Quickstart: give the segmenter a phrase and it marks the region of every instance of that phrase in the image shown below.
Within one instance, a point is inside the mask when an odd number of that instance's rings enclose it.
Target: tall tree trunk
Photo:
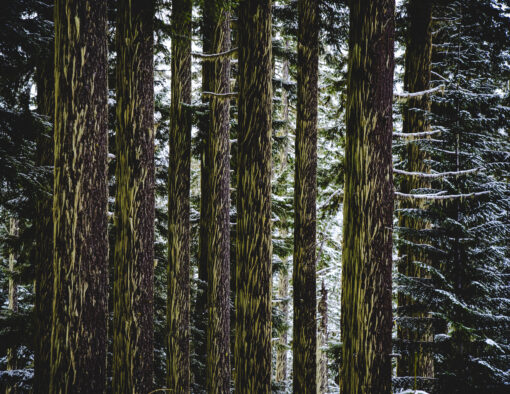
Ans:
[[[116,174],[117,185],[115,207],[114,293],[113,352],[113,389],[114,393],[145,392],[150,391],[153,383],[153,289],[154,267],[154,212],[155,208],[154,185],[154,142],[153,33],[154,3],[150,0],[120,0],[118,4],[116,37],[117,49],[117,60],[116,157],[117,161]]]
[[[326,394],[328,389],[328,361],[327,354],[325,350],[327,346],[328,336],[328,312],[327,297],[328,293],[323,279],[321,289],[321,298],[318,305],[319,318],[318,337],[318,350],[317,354],[318,372],[318,388],[317,392],[321,394]]]
[[[107,234],[107,41],[106,31],[107,11],[106,2],[97,0],[82,1],[74,0],[56,0],[55,13],[55,156],[53,217],[54,221],[54,286],[51,350],[51,372],[50,393],[72,392],[77,393],[104,392],[106,383],[108,243]]]
[[[317,354],[316,345],[317,328],[316,319],[316,207],[317,185],[316,175],[317,169],[317,104],[318,82],[319,26],[319,0],[299,0],[298,5],[298,90],[296,136],[296,157],[294,206],[295,210],[294,227],[294,252],[293,283],[294,305],[293,340],[293,392],[298,393],[317,393],[316,365]]]
[[[15,268],[17,259],[17,255],[14,248],[10,248],[9,252],[8,263],[9,274],[11,275],[8,282],[8,309],[13,313],[18,313],[18,285],[15,278],[16,270]],[[17,357],[17,347],[9,347],[7,350],[7,370],[16,370],[18,366]],[[13,241],[19,235],[18,228],[18,220],[14,218],[9,218],[9,235]],[[16,386],[6,388],[6,393],[12,394],[16,392]]]
[[[36,236],[35,261],[36,270],[35,285],[35,302],[34,309],[36,321],[36,336],[34,354],[34,392],[48,393],[50,380],[50,355],[53,285],[53,215],[52,211],[53,197],[53,170],[36,202],[36,209],[37,215],[34,222]],[[54,57],[54,44],[42,60],[36,71],[37,97],[37,110],[39,114],[47,116],[52,126],[37,136],[36,165],[43,167],[53,166],[54,161],[53,146],[54,142],[53,135],[53,125],[55,102]],[[53,20],[52,13],[50,12],[46,19]]]
[[[345,161],[345,185],[344,200],[341,321],[342,325],[342,348],[341,393],[391,393],[392,307],[392,229],[393,207],[392,158],[392,110],[394,55],[394,22],[395,0],[358,0],[351,3],[346,121],[347,127]]]
[[[189,222],[190,208],[190,174],[191,152],[191,111],[185,106],[191,104],[191,32],[192,0],[174,0],[172,4],[172,13],[171,17],[172,37],[171,51],[172,55],[171,104],[170,112],[171,116],[169,143],[169,198],[168,202],[169,232],[169,254],[167,310],[168,330],[168,367],[167,382],[168,388],[176,393],[187,393],[190,389],[190,329],[189,325],[190,305],[190,226]]]
[[[198,127],[201,147],[200,166],[200,202],[198,276],[199,282],[194,313],[194,318],[197,334],[193,339],[197,361],[193,371],[194,383],[200,387],[205,388],[206,384],[207,324],[208,326],[207,307],[208,253],[208,224],[210,220],[210,195],[208,187],[209,171],[207,148],[210,125],[209,107],[198,119]],[[214,28],[213,23],[214,1],[202,1],[202,49],[204,53],[212,53]],[[202,92],[209,92],[213,90],[212,85],[214,63],[203,58],[202,67]],[[204,108],[209,106],[209,96],[202,95],[202,101]]]
[[[211,393],[230,393],[230,137],[229,116],[230,104],[228,99],[213,96],[211,100],[210,117],[210,132],[208,137],[206,151],[208,167],[208,190],[210,197],[210,209],[209,213],[207,262],[208,272],[207,298],[208,310],[207,349],[207,390]],[[216,0],[211,2],[213,6],[213,24],[214,28],[213,41],[213,53],[219,53],[229,51],[231,44],[230,33],[230,5],[228,0]],[[219,57],[213,63],[213,78],[210,83],[215,93],[224,94],[230,92],[230,61],[228,57]]]
[[[409,20],[406,43],[404,89],[409,92],[417,92],[429,89],[431,70],[432,40],[432,5],[431,1],[409,0],[407,12]],[[403,352],[398,362],[397,371],[397,376],[409,376],[434,377],[434,367],[432,355],[420,346],[414,350],[415,345],[410,348],[410,353]],[[404,324],[398,326],[398,335],[399,339],[416,343],[433,342],[432,324],[427,320],[427,311],[423,310],[425,306],[413,305],[421,310],[410,315],[406,312]],[[430,109],[430,100],[428,95],[408,99],[403,109],[403,133],[414,133],[428,130],[430,126],[428,116]],[[424,277],[427,275],[413,262],[418,261],[423,261],[426,257],[412,246],[407,243],[399,245],[398,251],[401,258],[398,268],[400,273],[409,277]],[[406,149],[407,171],[423,173],[429,171],[426,162],[426,155],[415,142],[410,141]],[[420,177],[406,177],[401,184],[401,192],[410,194],[413,189],[430,187],[429,182]],[[421,230],[430,225],[422,220],[399,214],[399,227]],[[399,309],[404,309],[416,303],[409,297],[399,292],[398,299]],[[406,200],[401,202],[400,207],[404,209],[409,208],[423,208],[423,202],[417,202]],[[424,243],[418,237],[411,238],[406,240],[418,244]]]
[[[239,113],[237,207],[236,308],[235,375],[235,387],[237,393],[269,393],[271,389],[271,262],[272,249],[271,240],[271,108],[272,104],[271,33],[271,0],[242,0],[239,5],[239,77],[240,85],[238,105]]]

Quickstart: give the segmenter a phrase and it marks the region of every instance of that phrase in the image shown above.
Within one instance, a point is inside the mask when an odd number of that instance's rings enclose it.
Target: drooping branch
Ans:
[[[394,173],[407,176],[412,176],[416,177],[433,179],[438,178],[442,178],[452,176],[459,176],[477,172],[481,168],[477,168],[473,169],[457,171],[453,171],[440,173],[430,173],[412,172],[396,169],[393,170]]]

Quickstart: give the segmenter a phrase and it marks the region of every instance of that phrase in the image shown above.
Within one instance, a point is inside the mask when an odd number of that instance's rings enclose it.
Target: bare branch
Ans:
[[[206,54],[202,53],[192,52],[192,57],[197,57],[203,60],[204,61],[213,61],[219,58],[225,57],[234,53],[237,52],[238,48],[237,47],[223,52],[210,54]]]
[[[392,170],[396,173],[401,175],[412,176],[423,178],[440,178],[452,176],[459,176],[477,172],[481,168],[477,168],[473,169],[459,171],[455,171],[439,173],[428,173],[412,172],[396,169]]]
[[[416,98],[421,97],[428,94],[433,93],[440,90],[444,91],[445,87],[445,85],[440,85],[433,88],[427,90],[415,92],[400,92],[402,93],[395,92],[394,95],[397,99],[403,99]]]
[[[238,93],[236,92],[222,93],[218,93],[206,91],[205,91],[201,93],[203,94],[202,95],[207,97],[211,97],[227,99],[236,98],[238,95]]]
[[[394,193],[396,198],[400,200],[411,200],[415,199],[436,200],[443,200],[468,198],[481,196],[486,195],[491,193],[488,191],[484,191],[482,192],[478,192],[463,194],[451,195],[439,194],[408,194],[397,192]]]
[[[442,132],[442,130],[432,130],[430,131],[419,132],[411,133],[393,133],[394,138],[395,137],[404,138],[419,138],[428,136],[438,134]]]

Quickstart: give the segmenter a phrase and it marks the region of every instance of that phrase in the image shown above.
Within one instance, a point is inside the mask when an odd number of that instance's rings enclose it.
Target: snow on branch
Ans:
[[[203,91],[202,94],[203,96],[208,97],[222,98],[225,99],[236,98],[238,95],[238,93],[236,92],[222,93],[218,93],[206,91]]]
[[[238,48],[237,47],[223,52],[210,54],[206,54],[202,53],[192,52],[192,56],[197,57],[203,60],[204,61],[213,61],[219,58],[225,57],[237,52]]]
[[[411,133],[393,133],[394,138],[395,137],[404,138],[419,138],[428,136],[438,134],[442,132],[442,130],[432,130],[430,131],[419,132]]]
[[[419,177],[422,178],[442,178],[452,176],[460,176],[468,174],[474,173],[480,170],[480,168],[476,168],[474,169],[464,170],[458,171],[454,171],[438,173],[429,173],[413,172],[403,171],[405,170],[393,169],[394,173],[402,175]]]
[[[394,193],[396,198],[400,200],[426,199],[427,200],[443,200],[456,199],[461,198],[459,199],[475,197],[491,194],[489,191],[484,191],[482,192],[477,192],[462,194],[452,195],[448,195],[440,193],[434,194],[409,194],[397,192]]]
[[[415,92],[402,92],[400,93],[396,92],[394,93],[394,97],[401,99],[417,98],[440,90],[444,92],[445,86],[446,85],[440,85],[433,88],[427,90]]]

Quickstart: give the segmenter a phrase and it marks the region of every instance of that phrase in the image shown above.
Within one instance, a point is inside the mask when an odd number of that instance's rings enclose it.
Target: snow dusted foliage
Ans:
[[[500,77],[508,72],[509,52],[500,44],[509,40],[508,19],[495,2],[463,0],[438,4],[433,11],[433,50],[431,87],[444,86],[441,90],[431,93],[432,106],[430,116],[431,128],[442,132],[418,140],[419,147],[427,153],[428,166],[435,177],[429,177],[430,188],[411,191],[426,200],[427,204],[422,208],[400,210],[400,214],[418,218],[429,224],[421,229],[400,228],[398,242],[410,243],[409,239],[421,239],[420,243],[413,244],[423,258],[414,262],[426,275],[420,278],[397,275],[399,289],[427,309],[434,322],[435,341],[426,345],[435,356],[433,391],[442,393],[507,392],[510,382],[510,262],[509,257],[510,215],[510,188],[508,184],[510,166],[508,90]],[[416,387],[416,379],[398,379],[402,388]],[[398,309],[399,318],[411,315],[417,311]],[[395,168],[405,168],[400,162]]]

